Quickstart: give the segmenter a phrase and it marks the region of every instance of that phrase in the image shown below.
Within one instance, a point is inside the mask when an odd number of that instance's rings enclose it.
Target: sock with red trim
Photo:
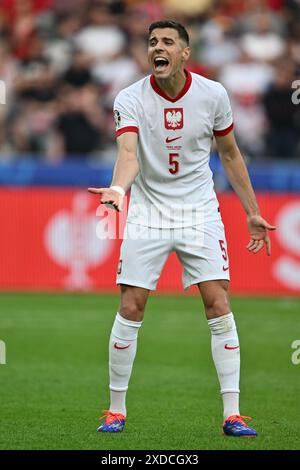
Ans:
[[[110,399],[110,411],[121,413],[126,416],[126,395],[134,361],[136,355],[138,331],[142,324],[142,322],[129,321],[117,313],[112,329],[109,344],[109,351]]]
[[[207,321],[211,330],[212,336],[211,345],[213,358],[220,384],[224,410],[224,420],[232,415],[239,415],[239,392],[240,364],[240,354],[239,341],[237,333],[235,321],[232,312],[231,313]]]

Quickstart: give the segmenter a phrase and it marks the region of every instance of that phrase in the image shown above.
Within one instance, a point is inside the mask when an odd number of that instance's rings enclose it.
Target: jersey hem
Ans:
[[[188,282],[184,282],[183,285],[184,289],[186,290],[193,285],[197,284],[201,282],[209,281],[214,280],[228,280],[229,282],[230,278],[229,273],[226,275],[223,274],[225,273],[220,273],[218,274],[212,275],[200,276],[199,278],[195,278],[195,279]]]
[[[150,286],[142,282],[134,280],[129,280],[124,278],[120,278],[118,277],[116,281],[116,283],[117,285],[122,284],[129,285],[135,287],[139,287],[151,290],[155,290],[156,288],[156,284],[153,286],[152,284],[150,288]]]
[[[218,213],[219,217],[209,219],[205,217],[205,222],[197,223],[193,223],[187,222],[186,224],[182,225],[177,225],[173,224],[169,226],[169,225],[164,222],[164,226],[158,225],[150,225],[146,223],[142,223],[142,222],[138,220],[136,221],[131,220],[127,217],[126,223],[140,226],[149,228],[150,229],[158,229],[165,230],[163,229],[169,230],[173,229],[178,230],[188,228],[197,227],[201,227],[206,223],[213,223],[222,220],[220,213],[219,211]]]

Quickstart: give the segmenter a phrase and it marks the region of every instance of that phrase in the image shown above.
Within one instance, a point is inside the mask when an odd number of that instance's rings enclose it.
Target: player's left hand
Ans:
[[[267,254],[269,257],[271,254],[271,244],[270,239],[268,235],[268,231],[276,230],[276,227],[271,225],[259,215],[252,215],[254,216],[249,216],[247,220],[248,228],[250,235],[250,240],[246,248],[251,252],[255,254],[261,250],[265,245]]]

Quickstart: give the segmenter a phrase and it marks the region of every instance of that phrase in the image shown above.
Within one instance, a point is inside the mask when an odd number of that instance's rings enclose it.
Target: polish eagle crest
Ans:
[[[169,109],[165,109],[165,127],[168,129],[173,129],[173,130],[177,129],[181,129],[183,126],[183,109],[181,108],[177,108],[173,109],[171,108],[167,108]]]

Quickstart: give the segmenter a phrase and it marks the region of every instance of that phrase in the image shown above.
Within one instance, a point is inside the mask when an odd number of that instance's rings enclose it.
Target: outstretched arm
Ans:
[[[112,182],[110,188],[88,188],[88,191],[94,194],[100,195],[100,203],[105,204],[110,204],[118,211],[122,211],[123,199],[125,194],[133,182],[139,171],[139,167],[137,157],[137,143],[138,137],[136,132],[127,132],[120,135],[117,139],[118,151],[117,160],[114,169]]]
[[[236,143],[233,131],[224,136],[216,136],[217,147],[221,160],[229,181],[239,198],[245,210],[247,217],[248,228],[250,236],[250,240],[247,246],[248,250],[254,253],[259,252],[264,245],[269,256],[271,253],[271,246],[270,239],[268,235],[268,230],[274,230],[277,228],[272,226],[265,220],[261,216],[254,192],[244,160]]]

